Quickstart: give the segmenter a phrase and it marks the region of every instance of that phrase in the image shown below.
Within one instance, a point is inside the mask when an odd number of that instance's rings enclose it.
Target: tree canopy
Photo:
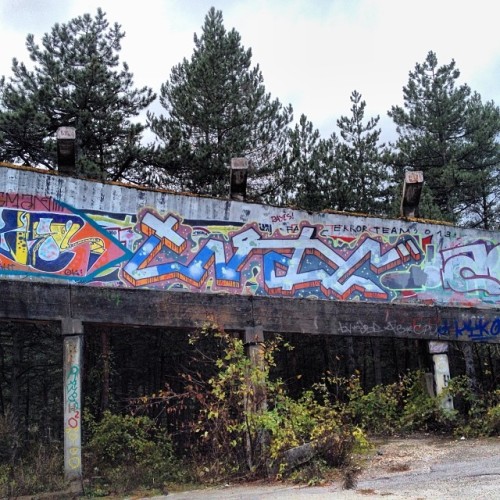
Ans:
[[[328,139],[323,139],[306,116],[302,115],[298,124],[290,131],[287,152],[286,180],[283,184],[281,194],[283,202],[295,204],[301,208],[312,211],[328,209],[378,214],[386,214],[390,183],[388,167],[382,162],[384,145],[380,143],[380,130],[377,126],[380,117],[369,118],[365,123],[365,113],[366,103],[359,92],[353,91],[350,97],[351,105],[351,116],[341,116],[337,121],[340,137],[334,131]]]
[[[498,192],[498,169],[500,162],[500,152],[497,139],[500,131],[500,110],[493,102],[483,103],[479,94],[473,92],[467,84],[455,85],[460,74],[453,59],[449,64],[439,66],[436,54],[430,51],[423,63],[417,63],[414,70],[410,72],[408,84],[404,88],[404,107],[394,105],[389,113],[397,126],[398,137],[392,161],[401,173],[402,169],[423,170],[430,203],[427,208],[432,214],[422,212],[422,216],[437,215],[452,222],[491,227],[498,215],[498,205],[494,207]]]
[[[32,70],[26,65],[14,58],[12,66],[13,75],[7,80],[4,76],[0,82],[0,157],[7,161],[20,161],[27,165],[42,166],[52,169],[56,169],[56,158],[55,133],[60,126],[72,126],[76,128],[78,170],[87,175],[115,180],[127,177],[127,173],[139,167],[143,151],[140,141],[145,126],[131,121],[154,100],[155,96],[150,88],[134,89],[133,76],[125,62],[120,66],[119,60],[120,42],[125,35],[118,24],[110,26],[103,11],[99,8],[94,18],[86,14],[65,24],[55,24],[50,33],[44,34],[41,47],[36,43],[33,35],[27,35],[26,47],[34,66]]]
[[[157,98],[149,87],[134,88],[132,72],[118,58],[124,33],[118,23],[111,26],[100,8],[94,18],[89,13],[63,24],[56,24],[38,46],[32,34],[27,36],[27,50],[32,62],[29,66],[13,58],[12,76],[0,78],[0,160],[57,169],[55,133],[60,126],[75,126],[77,141],[77,172],[83,175],[214,196],[229,195],[229,166],[233,157],[245,157],[249,160],[248,199],[265,203],[290,204],[312,211],[329,209],[398,216],[397,201],[405,170],[423,170],[425,183],[419,211],[422,217],[447,220],[457,224],[493,229],[500,226],[500,108],[492,101],[486,102],[466,84],[458,84],[460,73],[454,60],[440,67],[436,53],[430,51],[423,62],[416,64],[403,91],[403,106],[393,105],[388,113],[397,126],[397,138],[388,148],[380,142],[379,116],[365,119],[366,103],[358,91],[351,92],[351,114],[336,120],[337,130],[325,139],[304,113],[294,125],[291,105],[285,106],[266,91],[259,65],[252,66],[252,50],[244,47],[236,29],[226,30],[221,10],[209,9],[200,33],[194,35],[194,52],[171,69],[170,78],[161,86],[159,100],[165,114],[148,113],[144,124],[138,116]],[[142,133],[149,127],[155,136],[154,143],[146,146]]]
[[[283,107],[277,99],[273,100],[263,85],[263,77],[258,65],[251,68],[252,51],[241,46],[241,37],[235,29],[228,31],[224,28],[222,12],[211,8],[206,16],[201,35],[194,35],[195,48],[190,60],[185,59],[172,69],[170,79],[161,86],[160,102],[167,112],[166,116],[149,115],[150,127],[160,140],[161,146],[157,148],[155,164],[162,169],[162,185],[202,194],[221,196],[228,193],[229,175],[228,167],[232,157],[245,157],[250,160],[249,193],[253,198],[271,192],[277,180],[273,174],[280,168],[280,160],[286,143],[287,127],[292,118],[291,106]]]

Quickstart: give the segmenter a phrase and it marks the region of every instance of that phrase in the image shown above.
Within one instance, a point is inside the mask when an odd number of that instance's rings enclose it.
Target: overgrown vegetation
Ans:
[[[428,396],[422,371],[409,372],[394,383],[363,389],[359,372],[350,377],[339,377],[328,374],[297,397],[291,397],[284,382],[274,376],[275,356],[279,349],[293,349],[279,338],[256,347],[258,355],[248,353],[242,340],[225,332],[208,328],[191,338],[196,354],[196,371],[187,371],[181,375],[183,383],[175,389],[167,385],[161,392],[135,400],[134,412],[167,413],[169,422],[176,422],[177,433],[174,438],[184,453],[183,457],[191,466],[192,477],[199,482],[215,482],[229,479],[262,477],[299,478],[308,482],[332,467],[348,470],[353,467],[352,454],[371,448],[367,435],[386,435],[419,432],[437,432],[471,436],[493,435],[499,431],[498,391],[487,397],[472,390],[466,377],[458,377],[446,391],[457,400],[456,409],[451,411],[441,408],[441,399]],[[217,341],[218,355],[211,358],[205,343]]]
[[[361,370],[347,376],[327,371],[315,381],[308,380],[299,391],[297,382],[304,382],[304,368],[296,365],[294,379],[281,379],[285,356],[292,356],[296,351],[279,337],[248,348],[242,339],[210,326],[191,336],[189,350],[168,377],[163,389],[133,398],[113,397],[112,411],[96,411],[100,406],[94,394],[86,403],[83,438],[85,490],[91,496],[128,494],[133,491],[163,492],[181,483],[209,483],[268,477],[310,484],[343,479],[345,487],[352,487],[356,480],[358,456],[370,449],[370,437],[374,435],[410,434],[416,432],[437,432],[459,437],[498,435],[500,428],[500,391],[491,387],[472,386],[467,376],[455,376],[443,396],[453,395],[455,410],[442,410],[439,399],[427,395],[423,372],[419,370],[408,371],[390,384],[367,385]],[[52,436],[41,432],[33,419],[26,419],[31,425],[23,428],[11,409],[6,406],[0,419],[0,497],[10,497],[64,489],[62,435]],[[113,381],[122,384],[118,362],[111,371]],[[495,363],[483,363],[484,375]],[[33,396],[29,407],[39,404]],[[136,394],[141,390],[139,385],[132,390]],[[95,374],[89,367],[86,375]]]
[[[141,488],[153,488],[164,492],[169,482],[181,481],[183,477],[179,462],[174,455],[170,438],[165,429],[157,425],[149,418],[145,416],[135,417],[128,415],[118,415],[105,412],[101,420],[97,422],[88,414],[85,419],[90,437],[85,448],[85,463],[84,468],[89,472],[89,493],[102,495],[111,493],[120,494]]]
[[[0,418],[0,498],[12,498],[23,495],[35,494],[47,491],[59,491],[64,489],[63,466],[63,452],[61,443],[51,442],[45,442],[41,439],[37,428],[30,429],[27,438],[23,440],[19,430],[18,422],[13,418],[12,410],[8,409]]]
[[[193,477],[202,482],[211,482],[231,478],[267,477],[269,474],[284,478],[293,468],[287,461],[287,450],[311,443],[306,463],[316,457],[331,466],[342,466],[348,463],[354,447],[366,445],[364,434],[341,409],[315,390],[306,391],[298,400],[290,397],[282,380],[273,378],[270,373],[275,365],[275,354],[278,348],[291,349],[279,338],[256,347],[257,352],[249,356],[242,340],[227,333],[207,328],[191,339],[199,356],[198,372],[182,374],[182,390],[174,390],[168,386],[151,398],[145,397],[136,401],[135,411],[160,411],[166,407],[170,417],[185,422],[180,438],[189,463],[193,464]],[[201,344],[214,338],[218,341],[219,355],[215,358],[209,358]]]

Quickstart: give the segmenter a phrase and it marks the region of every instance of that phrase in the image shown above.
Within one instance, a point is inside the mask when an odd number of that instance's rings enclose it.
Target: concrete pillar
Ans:
[[[245,345],[247,353],[253,367],[257,368],[263,372],[265,369],[265,358],[264,335],[262,326],[258,326],[254,327],[247,327],[245,331]],[[254,412],[260,412],[266,409],[267,405],[266,400],[266,394],[265,387],[256,384],[252,389],[253,391],[253,396],[246,404],[247,409]]]
[[[266,368],[264,340],[264,335],[262,326],[246,327],[244,340],[246,351],[251,363],[252,368],[256,369],[264,373]],[[248,380],[249,388],[248,395],[244,401],[244,407],[247,415],[256,415],[261,413],[267,409],[267,396],[264,381],[261,383],[249,374]],[[246,443],[247,466],[252,470],[256,465],[255,461],[260,455],[264,457],[264,452],[268,440],[266,434],[261,432],[256,436],[251,436],[247,431]]]
[[[68,318],[62,321],[63,348],[64,404],[64,469],[65,479],[70,482],[74,491],[82,488],[82,456],[81,449],[82,427],[82,392],[81,388],[82,374],[82,361],[83,327],[81,321]]]
[[[249,160],[245,158],[232,158],[230,168],[230,199],[241,201],[245,201],[246,199],[247,176]]]
[[[76,132],[74,127],[59,127],[56,132],[57,144],[58,171],[64,174],[71,175],[76,175],[76,149],[75,145],[76,139]]]
[[[418,217],[419,213],[419,204],[424,180],[422,171],[406,171],[405,176],[400,211],[402,217]]]
[[[450,379],[450,371],[448,357],[448,343],[439,341],[429,341],[429,351],[432,356],[434,367],[434,379],[437,397],[441,398],[441,408],[451,410],[454,408],[452,396],[443,397],[442,393],[445,387],[447,387]]]

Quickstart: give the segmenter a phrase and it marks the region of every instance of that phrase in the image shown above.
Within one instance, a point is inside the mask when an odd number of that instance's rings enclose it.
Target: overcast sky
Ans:
[[[380,114],[384,140],[392,139],[392,122],[386,115],[391,106],[403,104],[402,87],[408,82],[408,74],[418,62],[423,62],[429,50],[436,52],[440,66],[454,60],[461,72],[460,83],[466,83],[482,95],[483,101],[493,100],[500,105],[500,37],[499,32],[500,2],[495,0],[166,0],[0,0],[0,26],[2,37],[0,56],[0,75],[10,76],[12,57],[28,63],[25,41],[27,33],[33,33],[38,41],[56,22],[63,23],[85,13],[95,14],[100,5],[111,23],[118,22],[127,34],[122,44],[121,60],[127,62],[135,76],[135,86],[149,85],[158,94],[161,83],[168,80],[172,67],[193,54],[193,33],[200,33],[206,14],[211,6],[223,11],[225,29],[235,28],[241,34],[243,46],[253,50],[253,65],[259,64],[267,91],[284,104],[292,103],[296,120],[303,112],[326,137],[336,130],[336,120],[342,115],[349,115],[351,91],[358,90],[367,102],[366,118]],[[156,104],[152,110],[158,112],[162,109]]]

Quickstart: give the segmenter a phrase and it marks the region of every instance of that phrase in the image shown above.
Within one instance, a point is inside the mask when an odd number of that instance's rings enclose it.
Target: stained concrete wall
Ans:
[[[409,221],[301,211],[256,204],[179,195],[70,178],[2,166],[0,172],[0,278],[12,280],[53,281],[100,287],[181,291],[208,294],[224,294],[397,304],[419,304],[496,310],[500,302],[500,233]],[[487,337],[500,334],[500,320],[479,327]],[[442,324],[443,331],[453,325]]]

